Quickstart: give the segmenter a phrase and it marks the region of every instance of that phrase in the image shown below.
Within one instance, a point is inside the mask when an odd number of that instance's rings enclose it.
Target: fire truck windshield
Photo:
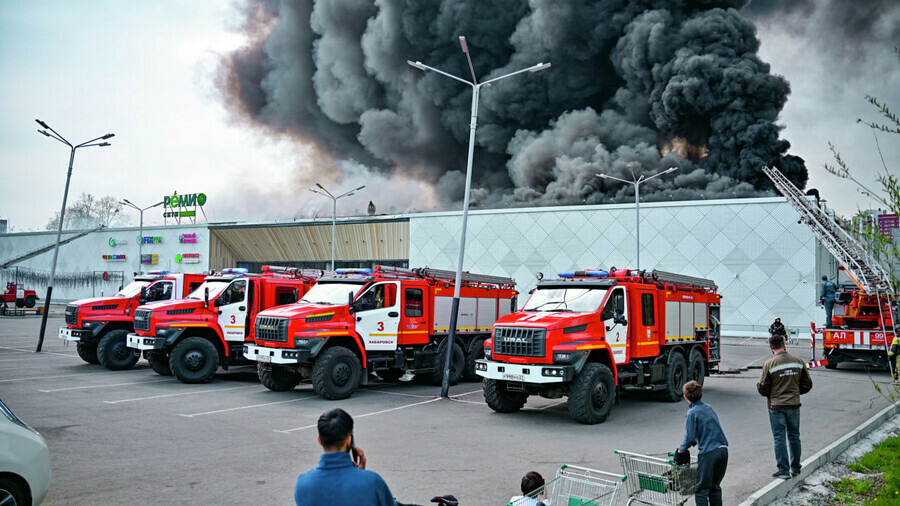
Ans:
[[[342,305],[347,304],[348,300],[349,294],[356,294],[363,285],[347,283],[317,283],[302,297],[301,302],[319,304]]]
[[[550,312],[563,311],[586,313],[597,312],[607,293],[607,288],[570,288],[548,287],[536,289],[524,307],[523,311],[546,311]]]
[[[207,287],[209,290],[209,299],[212,300],[216,298],[223,290],[229,286],[230,282],[229,280],[211,280],[209,281],[205,281],[194,290],[187,298],[189,299],[204,300],[205,298],[205,291]]]
[[[116,297],[122,297],[129,298],[135,296],[140,293],[141,288],[149,285],[152,282],[148,280],[135,280],[121,290],[116,294]]]

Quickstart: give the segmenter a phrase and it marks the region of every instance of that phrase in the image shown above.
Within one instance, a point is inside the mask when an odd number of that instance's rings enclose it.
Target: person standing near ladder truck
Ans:
[[[824,307],[826,313],[825,324],[825,328],[833,328],[832,313],[836,298],[836,284],[828,280],[827,275],[823,274],[821,278],[822,280],[822,287],[819,301]]]
[[[892,370],[892,377],[894,381],[898,381],[900,372],[900,333],[895,332],[893,340],[890,346],[888,354],[889,360],[889,365]]]

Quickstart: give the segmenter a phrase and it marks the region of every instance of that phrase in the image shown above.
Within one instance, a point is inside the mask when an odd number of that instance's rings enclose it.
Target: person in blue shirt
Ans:
[[[689,381],[683,385],[683,396],[690,406],[685,416],[685,437],[675,453],[685,454],[689,447],[696,445],[698,449],[697,478],[695,490],[695,502],[697,506],[722,506],[722,492],[720,484],[725,475],[728,459],[727,441],[716,414],[711,406],[702,402],[702,386],[696,381]]]
[[[362,449],[355,446],[353,436],[353,418],[345,411],[338,408],[322,414],[318,421],[318,441],[324,452],[321,456],[317,467],[299,476],[295,485],[294,498],[297,506],[324,506],[333,505],[337,506],[350,505],[393,506],[397,504],[384,480],[376,472],[365,470],[366,458]]]
[[[832,317],[832,313],[836,298],[836,286],[834,282],[829,281],[826,275],[821,275],[822,283],[822,288],[820,296],[820,302],[824,307],[826,314],[826,319],[825,328],[833,328]]]

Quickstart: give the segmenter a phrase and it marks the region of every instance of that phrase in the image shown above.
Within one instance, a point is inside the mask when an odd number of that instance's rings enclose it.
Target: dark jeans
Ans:
[[[833,326],[832,322],[832,318],[833,308],[835,304],[835,298],[824,298],[824,307],[826,315],[826,320],[825,324],[826,328]]]
[[[785,474],[792,472],[796,474],[800,472],[801,468],[800,460],[801,456],[800,423],[800,407],[795,408],[769,408],[769,418],[774,440],[774,449],[778,472]],[[788,447],[790,451],[790,461],[788,457]]]
[[[721,447],[704,454],[698,455],[697,474],[697,481],[695,491],[695,500],[696,506],[722,506],[722,492],[720,484],[724,477],[726,471],[728,459],[728,452],[727,447]]]

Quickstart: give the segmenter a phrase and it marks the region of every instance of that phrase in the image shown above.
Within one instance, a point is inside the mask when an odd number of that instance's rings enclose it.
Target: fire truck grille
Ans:
[[[67,305],[65,312],[65,320],[66,324],[77,324],[78,305]]]
[[[496,327],[494,332],[493,343],[495,354],[529,357],[545,357],[545,343],[546,333],[545,329]]]
[[[134,329],[142,331],[149,331],[151,324],[151,310],[143,309],[136,309],[134,315]]]
[[[259,316],[256,321],[255,332],[255,339],[259,341],[280,342],[288,342],[288,319],[282,318]]]

